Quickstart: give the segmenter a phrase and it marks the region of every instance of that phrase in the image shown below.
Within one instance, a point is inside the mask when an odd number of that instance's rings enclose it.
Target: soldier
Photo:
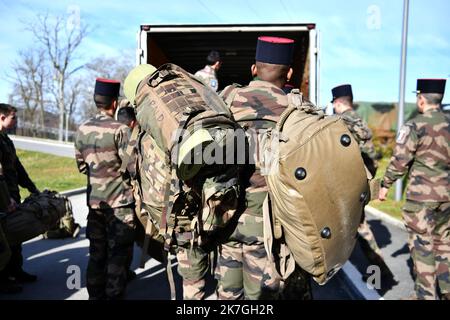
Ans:
[[[117,116],[117,120],[122,123],[126,125],[131,129],[135,127],[137,123],[135,114],[134,109],[130,106],[124,106],[126,107],[121,107],[118,111]]]
[[[417,107],[419,114],[404,125],[399,132],[395,149],[389,165],[382,181],[379,193],[379,200],[384,201],[392,184],[408,172],[409,180],[406,195],[406,202],[403,208],[403,218],[409,234],[409,239],[408,243],[414,265],[415,281],[415,299],[450,299],[450,278],[449,273],[450,253],[450,177],[449,173],[450,163],[450,127],[449,120],[440,108],[443,98],[446,80],[432,79],[418,79],[417,84]],[[437,286],[440,291],[440,298],[437,292]]]
[[[217,73],[220,68],[222,63],[221,61],[219,52],[212,50],[208,55],[206,60],[207,62],[206,66],[202,69],[196,72],[195,76],[200,78],[202,81],[216,91],[217,91],[219,86],[217,77]]]
[[[129,259],[132,253],[135,227],[134,216],[134,200],[128,171],[121,173],[120,169],[129,137],[129,127],[112,119],[118,104],[120,83],[114,80],[96,79],[94,100],[98,109],[98,113],[79,127],[75,142],[77,166],[80,172],[86,174],[88,179],[87,204],[89,208],[88,221],[86,235],[90,242],[90,256],[87,271],[87,287],[90,299],[94,300],[105,299],[123,299],[125,292]]]
[[[195,243],[191,245],[192,231],[190,227],[191,222],[187,216],[177,216],[175,227],[176,249],[175,251],[178,263],[178,272],[183,279],[183,300],[201,300],[205,298],[206,278],[209,268],[209,254],[206,252]],[[129,73],[124,83],[124,92],[128,99],[133,105],[136,104],[135,98],[138,85],[145,77],[156,71],[153,66],[144,64],[136,67]],[[163,159],[160,155],[160,151],[153,147],[149,147],[149,141],[150,135],[147,133],[141,141],[139,148],[141,152],[145,150],[147,159],[153,159],[152,165],[156,162],[155,169],[146,164],[142,165],[141,170],[147,170],[157,174],[159,169],[159,176],[164,175],[167,166]],[[155,191],[151,206],[146,206],[142,211],[148,211],[149,216],[161,216],[165,203],[159,200]],[[143,193],[149,193],[149,190],[165,189],[160,184],[158,176],[151,189],[145,182],[139,181]],[[158,246],[155,246],[154,254],[160,254]],[[138,204],[140,200],[136,197]],[[164,181],[164,176],[162,176],[162,181]]]
[[[351,85],[346,84],[338,86],[332,89],[332,103],[336,114],[340,115],[355,138],[359,145],[364,162],[373,177],[374,177],[378,166],[377,163],[378,156],[372,141],[372,133],[365,122],[353,108],[353,95]],[[368,224],[363,213],[363,219],[358,229],[358,240],[365,255],[370,262],[380,267],[381,274],[389,280],[394,280],[394,276],[384,261],[382,253]],[[366,274],[363,277],[364,280],[368,279]]]
[[[0,182],[2,189],[3,196],[8,195],[6,199],[9,201],[7,212],[13,212],[21,201],[19,186],[27,189],[32,193],[40,193],[28,175],[25,169],[16,155],[16,151],[13,143],[7,135],[7,130],[14,128],[16,123],[16,108],[7,104],[0,104]],[[8,264],[0,274],[0,287],[3,292],[10,293],[22,291],[19,283],[33,282],[37,280],[37,276],[29,274],[22,269],[23,264],[22,249],[21,245],[10,246],[11,252],[10,260]]]
[[[254,300],[276,296],[279,290],[280,282],[279,276],[275,273],[264,248],[263,229],[263,203],[268,191],[265,179],[261,174],[258,160],[249,166],[248,176],[244,178],[246,186],[246,192],[243,204],[245,210],[238,218],[237,224],[226,242],[221,245],[216,274],[218,281],[217,295],[219,299],[249,299]],[[239,88],[232,86],[225,88],[221,95],[230,108],[236,120],[244,125],[248,132],[263,132],[269,127],[274,125],[288,105],[287,95],[282,90],[287,80],[292,74],[291,64],[293,56],[294,41],[290,39],[270,37],[259,37],[257,42],[256,57],[256,63],[251,68],[252,75],[258,79],[250,82],[247,87]],[[308,292],[309,277],[297,277],[303,279],[303,293]],[[257,158],[257,149],[254,154],[250,154],[250,158]],[[301,298],[311,296],[307,293]]]
[[[117,112],[117,121],[126,125],[131,129],[132,131],[137,124],[136,116],[134,110],[130,105],[129,101],[125,99],[121,99],[120,106]],[[131,265],[133,258],[133,254],[131,254],[127,263],[128,267],[127,278],[128,281],[134,280],[137,276],[135,271],[131,270]],[[136,174],[133,172],[129,172],[133,175]],[[133,186],[133,179],[132,184]]]

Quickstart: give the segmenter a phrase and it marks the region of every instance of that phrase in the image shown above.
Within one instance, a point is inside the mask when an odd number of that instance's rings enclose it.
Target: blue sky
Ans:
[[[1,52],[0,67],[0,101],[6,101],[11,88],[4,75],[12,71],[10,67],[19,50],[27,49],[32,43],[32,36],[24,30],[23,22],[31,21],[37,12],[68,16],[74,9],[80,11],[80,19],[89,24],[93,30],[85,40],[79,52],[81,59],[85,61],[100,55],[110,56],[125,55],[133,59],[136,45],[136,34],[140,24],[192,24],[273,23],[316,23],[321,35],[321,99],[323,103],[330,99],[330,91],[333,86],[345,83],[352,83],[356,100],[381,101],[398,101],[402,16],[403,0],[272,0],[172,0],[168,1],[154,0],[141,1],[135,0],[120,1],[88,0],[55,1],[33,0],[0,0],[0,48]],[[415,102],[414,90],[417,78],[446,78],[450,76],[450,25],[448,21],[450,0],[411,0],[408,47],[407,81],[406,101]],[[450,93],[446,94],[445,102],[450,102]]]

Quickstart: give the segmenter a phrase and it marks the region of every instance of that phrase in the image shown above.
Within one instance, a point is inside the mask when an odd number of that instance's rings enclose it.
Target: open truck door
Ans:
[[[319,106],[319,63],[318,34],[315,24],[283,24],[251,25],[141,25],[137,37],[136,64],[150,63],[156,67],[169,62],[176,64],[193,74],[198,70],[204,67],[206,58],[210,50],[216,50],[220,52],[223,63],[218,75],[219,83],[219,90],[232,83],[247,84],[252,80],[250,70],[251,65],[255,63],[254,59],[256,48],[257,38],[262,35],[292,38],[296,43],[293,65],[294,74],[290,82],[295,88],[299,88],[303,95]]]

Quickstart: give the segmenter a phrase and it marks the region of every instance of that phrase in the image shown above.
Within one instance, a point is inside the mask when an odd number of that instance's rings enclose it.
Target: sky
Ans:
[[[90,26],[91,30],[79,49],[80,63],[102,55],[107,57],[124,56],[134,59],[136,47],[136,35],[141,24],[248,24],[267,23],[315,23],[320,33],[321,45],[320,94],[322,102],[330,101],[332,87],[345,83],[352,83],[355,100],[394,102],[399,100],[399,88],[403,0],[226,0],[172,0],[168,1],[154,0],[141,1],[135,0],[120,1],[112,0],[63,0],[55,1],[33,0],[0,0],[0,102],[7,102],[11,87],[5,76],[11,73],[11,66],[19,51],[32,47],[33,37],[24,26],[35,18],[36,13],[64,16],[73,21],[79,19]],[[450,25],[448,21],[450,0],[410,0],[406,93],[406,101],[415,102],[415,96],[412,92],[415,88],[417,78],[450,78]],[[450,93],[443,100],[450,104]]]

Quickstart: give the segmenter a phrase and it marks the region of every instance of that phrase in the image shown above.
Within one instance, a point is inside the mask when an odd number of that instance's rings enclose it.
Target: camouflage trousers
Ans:
[[[90,242],[89,251],[90,255],[87,270],[87,288],[89,295],[89,299],[97,300],[100,299],[121,299],[124,297],[127,281],[128,264],[133,250],[135,224],[134,219],[134,207],[123,207],[114,209],[98,210],[90,209],[89,211],[86,234]]]
[[[409,234],[409,239],[408,243],[414,265],[415,283],[415,288],[417,299],[435,300],[438,296],[436,291],[438,286],[442,295],[450,295],[450,202],[442,203],[420,203],[411,201],[407,201],[403,208],[403,218]]]
[[[205,277],[209,269],[209,255],[203,251],[200,247],[194,246],[191,251],[190,245],[182,247],[178,247],[176,254],[178,262],[178,273],[183,277],[183,300],[203,300],[205,297],[205,283],[206,285]]]
[[[277,273],[273,270],[272,265],[269,261],[264,247],[263,236],[263,225],[262,216],[253,215],[244,212],[239,218],[236,228],[228,241],[220,246],[218,260],[215,275],[218,281],[217,294],[218,299],[223,300],[257,300],[263,297],[276,296],[280,289],[280,279]]]
[[[362,223],[360,224],[358,228],[358,232],[360,239],[361,239],[367,243],[367,246],[363,245],[363,249],[367,255],[366,251],[371,251],[377,255],[381,258],[382,258],[382,253],[375,239],[374,235],[369,226],[369,225],[365,219],[364,219]]]

